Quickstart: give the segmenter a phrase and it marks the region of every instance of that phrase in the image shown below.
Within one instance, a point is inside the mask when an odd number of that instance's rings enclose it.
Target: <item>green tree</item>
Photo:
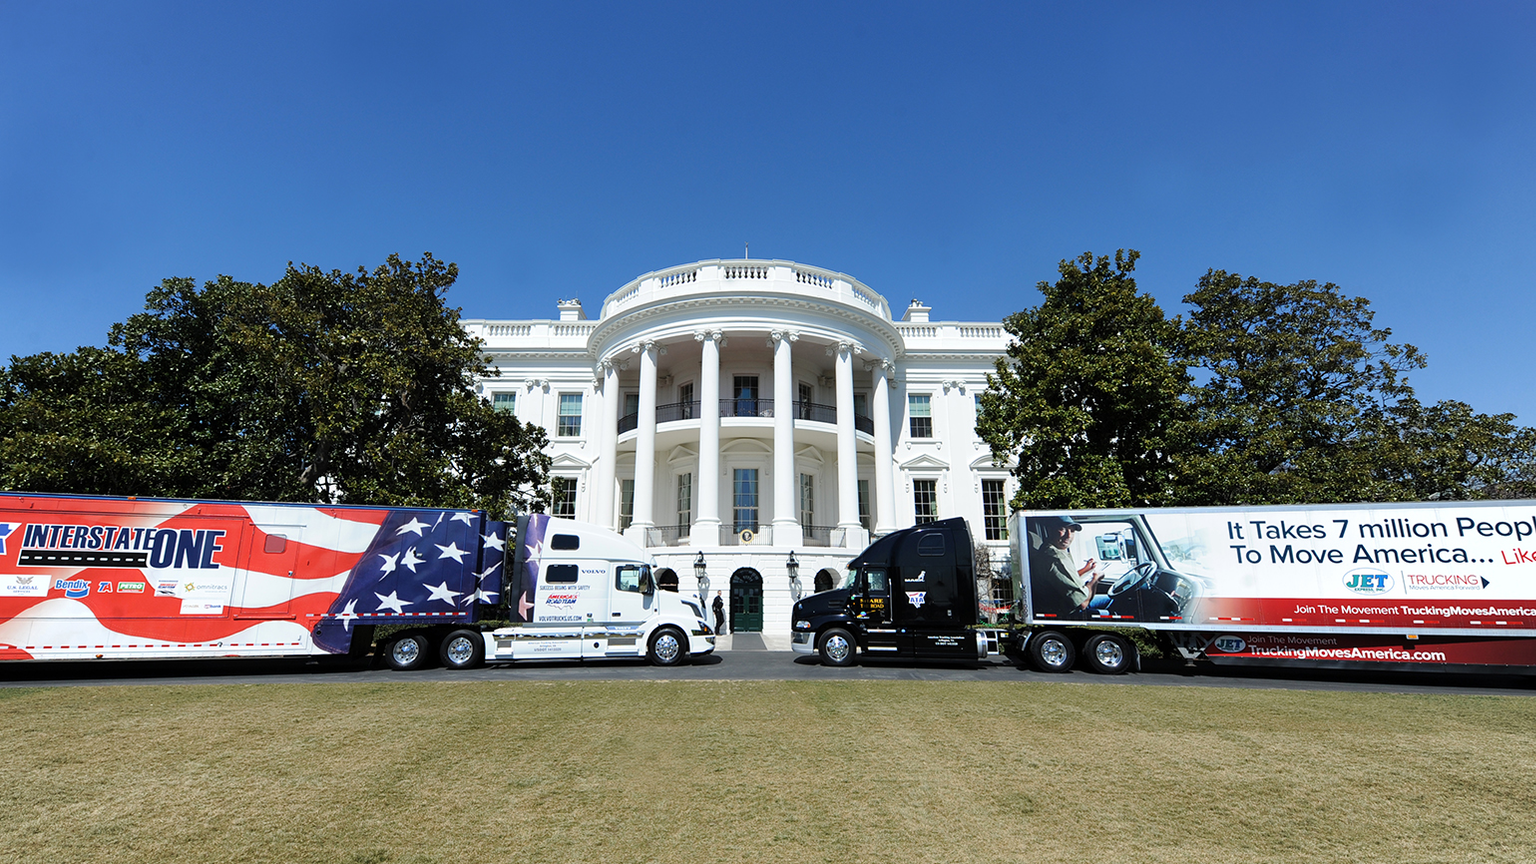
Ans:
[[[999,464],[1015,459],[1020,488],[1013,501],[1015,506],[1062,508],[1170,504],[1177,437],[1187,379],[1183,369],[1169,354],[1177,331],[1151,296],[1138,292],[1132,274],[1139,252],[1120,250],[1112,259],[1087,253],[1059,264],[1060,279],[1036,286],[1045,297],[1040,306],[1007,316],[1003,324],[1012,337],[1005,357],[999,359],[981,398],[982,412],[976,428]]]
[[[0,451],[20,458],[26,472],[6,467],[6,486],[31,490],[480,508],[497,515],[541,507],[548,496],[544,431],[496,411],[474,391],[478,377],[492,375],[478,341],[466,333],[444,298],[458,270],[427,255],[414,264],[393,256],[376,269],[347,273],[291,264],[282,279],[268,286],[220,277],[198,289],[190,279],[168,279],[149,293],[145,311],[112,328],[108,349],[82,349],[74,355],[15,358],[6,373]],[[57,424],[69,434],[61,440],[49,439],[45,424]]]
[[[1180,330],[1180,357],[1203,383],[1191,390],[1192,422],[1186,427],[1190,446],[1181,460],[1178,499],[1187,504],[1271,504],[1481,498],[1507,487],[1523,469],[1531,433],[1513,425],[1513,415],[1482,415],[1464,403],[1448,401],[1426,406],[1418,401],[1405,375],[1426,365],[1426,358],[1412,345],[1390,343],[1391,329],[1376,327],[1368,299],[1346,296],[1337,285],[1307,280],[1285,286],[1212,269],[1183,300],[1193,308]]]

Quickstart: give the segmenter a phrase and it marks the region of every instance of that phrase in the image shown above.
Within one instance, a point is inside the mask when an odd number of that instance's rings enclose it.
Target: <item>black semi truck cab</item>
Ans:
[[[809,596],[794,604],[792,646],[797,653],[818,654],[827,665],[842,666],[853,664],[858,656],[979,661],[997,650],[998,634],[977,630],[978,612],[972,541],[965,519],[953,518],[897,531],[875,541],[851,562],[842,586]]]

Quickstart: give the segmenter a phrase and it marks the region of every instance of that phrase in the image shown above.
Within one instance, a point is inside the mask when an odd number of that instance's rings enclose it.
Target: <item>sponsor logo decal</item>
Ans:
[[[45,597],[50,584],[46,580],[35,575],[5,574],[4,582],[0,582],[0,596],[35,597]]]
[[[1409,573],[1403,575],[1404,587],[1410,591],[1454,591],[1467,590],[1480,591],[1490,584],[1489,580],[1477,574],[1421,574]]]
[[[8,535],[25,524],[17,563],[22,566],[56,566],[218,570],[221,566],[212,558],[224,548],[219,541],[227,534],[225,530],[151,528],[109,525],[80,525],[24,523],[4,523]]]
[[[926,598],[926,591],[920,591],[914,592],[909,590],[906,595],[910,603],[915,607],[920,608],[924,605]]]
[[[1382,570],[1371,568],[1361,568],[1345,574],[1343,581],[1345,587],[1352,592],[1361,595],[1377,595],[1385,593],[1392,588],[1393,582],[1391,575]]]
[[[177,582],[174,580],[161,580],[157,582],[155,596],[172,597],[177,597]]]
[[[545,602],[550,605],[571,605],[576,603],[579,599],[580,595],[572,593],[563,593],[546,595]]]
[[[905,578],[905,582],[921,582],[925,581],[926,575],[926,570],[921,570],[914,576],[909,576]]]
[[[143,593],[146,589],[146,583],[142,582],[118,582],[116,588],[117,593]]]
[[[7,553],[6,538],[25,523],[0,523],[0,556]]]
[[[1212,641],[1211,646],[1217,650],[1226,653],[1239,653],[1245,650],[1246,644],[1242,638],[1232,635],[1224,635],[1218,637]]]
[[[82,579],[56,579],[54,585],[54,590],[63,590],[67,598],[76,599],[82,599],[88,596],[90,592],[90,584],[88,580]]]

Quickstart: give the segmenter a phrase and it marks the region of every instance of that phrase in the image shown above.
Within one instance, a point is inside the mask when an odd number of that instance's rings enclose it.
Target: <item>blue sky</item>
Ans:
[[[1427,352],[1431,366],[1410,378],[1425,400],[1453,398],[1536,425],[1532,254],[1536,232],[1536,8],[1531,3],[560,3],[140,3],[3,3],[0,18],[0,357],[103,343],[108,326],[141,309],[145,291],[167,276],[275,281],[289,260],[344,270],[428,251],[461,267],[450,299],[470,317],[553,317],[556,298],[578,295],[589,307],[640,273],[701,259],[740,256],[790,259],[850,273],[901,306],[920,297],[939,319],[992,320],[1039,302],[1033,286],[1082,251],[1141,250],[1138,281],[1173,314],[1201,274],[1214,267],[1282,283],[1314,277],[1371,299],[1379,324]]]

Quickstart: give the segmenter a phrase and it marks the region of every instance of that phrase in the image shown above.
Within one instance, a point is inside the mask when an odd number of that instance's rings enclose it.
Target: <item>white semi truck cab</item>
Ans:
[[[503,582],[512,623],[485,633],[485,659],[490,662],[537,659],[647,658],[656,665],[669,666],[712,653],[717,638],[700,605],[671,591],[659,590],[653,574],[655,561],[645,550],[610,530],[572,520],[535,514],[518,517],[512,565]]]

